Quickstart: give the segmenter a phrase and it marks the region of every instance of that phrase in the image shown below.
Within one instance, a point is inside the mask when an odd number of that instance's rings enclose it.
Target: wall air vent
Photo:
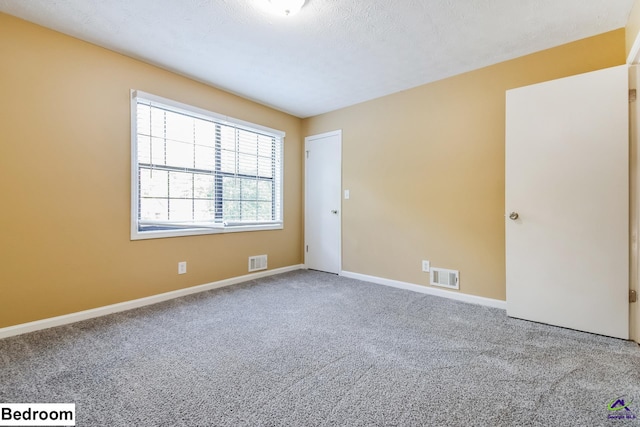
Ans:
[[[430,284],[436,286],[448,288],[453,289],[459,289],[459,271],[455,270],[451,270],[433,267],[431,267],[430,274]]]
[[[253,256],[249,257],[248,270],[249,272],[268,269],[267,268],[267,255],[261,255],[257,256]]]

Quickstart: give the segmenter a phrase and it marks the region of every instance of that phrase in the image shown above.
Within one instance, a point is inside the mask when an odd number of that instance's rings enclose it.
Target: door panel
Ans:
[[[506,248],[507,314],[511,316],[624,339],[628,339],[628,266],[628,196],[628,73],[626,65],[506,91]],[[511,211],[520,214],[514,221],[508,217]]]
[[[305,166],[305,264],[307,268],[338,274],[341,269],[341,131],[308,137],[305,140],[306,157]]]

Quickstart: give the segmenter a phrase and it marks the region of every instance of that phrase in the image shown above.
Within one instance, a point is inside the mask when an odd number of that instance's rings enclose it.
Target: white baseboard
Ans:
[[[154,304],[188,295],[205,291],[224,287],[256,279],[292,271],[302,269],[304,265],[294,265],[291,266],[249,274],[191,287],[133,300],[69,314],[3,328],[0,328],[0,339],[40,330],[72,323],[145,306]]]
[[[499,300],[477,296],[451,291],[443,290],[431,287],[383,278],[345,271],[341,271],[341,275],[345,277],[373,283],[412,291],[451,299],[469,303],[492,307],[506,310],[506,301]]]

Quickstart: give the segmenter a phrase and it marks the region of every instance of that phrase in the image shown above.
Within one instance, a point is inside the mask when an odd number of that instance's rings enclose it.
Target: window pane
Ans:
[[[272,203],[270,202],[258,202],[257,204],[258,212],[257,216],[257,220],[262,221],[268,221],[272,220]]]
[[[221,171],[229,173],[236,173],[236,153],[224,150],[222,150],[221,155]]]
[[[236,133],[234,128],[229,126],[223,125],[219,125],[220,129],[221,147],[223,150],[227,150],[236,151]]]
[[[215,148],[211,147],[196,145],[195,148],[195,168],[198,169],[211,170],[211,171],[215,170]]]
[[[151,136],[160,137],[165,137],[165,114],[164,110],[156,108],[151,108]]]
[[[241,179],[241,194],[242,200],[248,200],[252,201],[257,199],[257,184],[256,180]]]
[[[215,200],[194,200],[194,220],[199,221],[215,221]]]
[[[166,156],[165,148],[165,144],[163,139],[156,138],[152,138],[151,143],[151,150],[150,155],[151,159],[151,163],[158,165],[164,165]]]
[[[169,194],[169,189],[168,172],[164,171],[144,169],[140,169],[140,175],[139,180],[140,189],[139,189],[141,197],[162,197],[167,198]]]
[[[262,177],[272,177],[273,175],[273,162],[271,158],[259,157],[258,160],[258,175]]]
[[[194,146],[190,143],[179,142],[168,140],[167,139],[166,146],[167,165],[178,167],[192,168],[194,165]]]
[[[196,174],[194,177],[194,198],[199,199],[215,199],[215,179],[214,175],[210,175]]]
[[[225,220],[230,221],[237,221],[241,220],[240,211],[240,206],[241,202],[237,201],[225,201],[223,208],[223,216]]]
[[[273,138],[261,135],[259,136],[258,155],[271,158],[273,154]]]
[[[137,106],[137,133],[144,135],[150,135],[151,129],[151,117],[150,106],[138,103]]]
[[[215,123],[206,120],[196,119],[194,125],[194,132],[196,144],[211,147],[215,147]]]
[[[193,143],[194,139],[194,118],[181,114],[173,112],[166,112],[166,138],[175,141],[177,141]]]
[[[150,220],[163,221],[168,219],[168,199],[156,199],[140,198],[140,218],[143,220]]]
[[[253,133],[243,130],[238,130],[238,152],[248,154],[257,155],[257,135]]]
[[[239,165],[238,166],[238,173],[247,175],[251,175],[253,176],[257,175],[257,157],[252,155],[242,154],[238,154]]]
[[[169,220],[176,221],[192,221],[192,200],[174,199],[169,199]]]
[[[137,140],[137,148],[138,162],[141,163],[147,163],[147,164],[151,163],[151,141],[148,136],[138,135]]]
[[[230,199],[239,200],[240,198],[240,180],[235,178],[224,177],[223,180],[223,198],[226,200]]]
[[[244,221],[253,221],[257,220],[257,202],[251,201],[241,201],[242,219]]]
[[[268,181],[266,181],[260,180],[262,181],[258,181],[258,190],[257,199],[260,200],[267,201],[271,201],[272,197],[272,182]]]
[[[169,196],[172,198],[193,198],[193,191],[192,182],[193,174],[188,173],[174,172],[169,172]]]

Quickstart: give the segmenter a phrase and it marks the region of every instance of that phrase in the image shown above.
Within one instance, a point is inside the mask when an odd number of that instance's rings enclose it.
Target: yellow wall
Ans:
[[[302,161],[301,120],[158,68],[0,13],[0,225],[0,328],[247,274],[247,256],[268,253],[270,269],[302,263]],[[137,89],[241,119],[285,131],[284,230],[134,241],[130,240],[130,89]],[[188,274],[177,276],[178,261],[188,261]]]
[[[504,191],[505,93],[508,89],[625,63],[625,30],[615,31],[478,70],[305,120],[302,128],[305,136],[343,129],[343,189],[350,189],[350,200],[343,200],[343,270],[419,284],[428,284],[428,274],[421,272],[421,259],[429,259],[433,266],[460,270],[461,292],[501,300],[505,299]]]
[[[634,4],[631,11],[625,30],[626,34],[626,55],[627,57],[634,42],[636,38],[640,32],[640,0],[635,0]]]
[[[0,243],[0,328],[124,301],[246,274],[247,256],[268,253],[271,269],[302,263],[302,136],[343,129],[343,188],[351,190],[351,199],[343,202],[343,270],[427,285],[429,276],[420,272],[420,260],[429,259],[436,266],[461,270],[461,292],[504,300],[504,93],[506,89],[625,63],[625,33],[622,29],[305,120],[279,112],[175,74],[0,13],[0,133],[0,223],[3,227]],[[129,241],[130,200],[130,89],[136,89],[285,131],[285,230]],[[177,261],[188,261],[188,275],[177,276]]]

